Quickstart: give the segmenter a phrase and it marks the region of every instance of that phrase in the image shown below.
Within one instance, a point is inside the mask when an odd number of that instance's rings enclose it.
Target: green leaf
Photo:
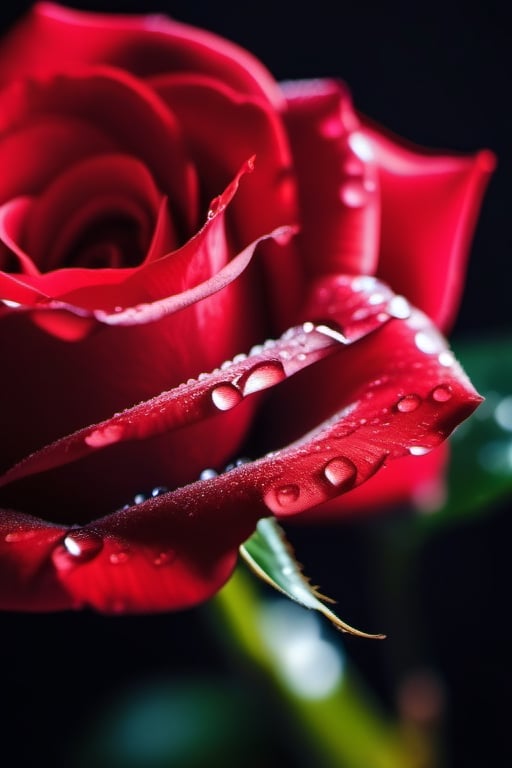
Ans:
[[[426,514],[418,517],[419,525],[427,530],[469,519],[486,512],[512,492],[512,335],[508,334],[497,338],[483,338],[453,345],[455,354],[476,388],[486,399],[474,414],[457,428],[450,439],[451,455],[446,484],[446,497],[440,508],[432,510],[432,514]]]
[[[358,630],[341,620],[324,602],[334,602],[321,594],[309,582],[302,572],[302,568],[296,560],[291,547],[282,529],[274,518],[264,518],[258,522],[256,531],[240,548],[241,556],[253,571],[264,581],[296,602],[309,609],[316,610],[328,618],[337,629],[361,637],[376,639],[382,639],[386,636],[381,634],[374,635]]]

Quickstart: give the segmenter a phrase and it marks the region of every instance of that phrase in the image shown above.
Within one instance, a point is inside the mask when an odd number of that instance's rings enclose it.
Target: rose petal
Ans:
[[[147,75],[173,71],[193,71],[212,75],[242,92],[263,96],[276,104],[281,102],[280,92],[271,75],[255,57],[235,44],[212,33],[159,15],[96,14],[63,7],[52,3],[36,3],[33,8],[10,32],[3,40],[0,55],[0,71],[4,80],[12,80],[31,73],[66,69],[74,62],[93,64],[106,62],[139,75]]]
[[[141,81],[126,72],[106,67],[93,67],[78,66],[45,78],[39,72],[36,79],[14,83],[0,91],[0,134],[23,131],[27,126],[48,120],[50,116],[57,122],[57,116],[62,116],[65,122],[76,121],[94,126],[95,130],[114,143],[115,150],[137,157],[151,172],[159,189],[168,196],[179,220],[183,223],[182,240],[189,236],[197,224],[197,181],[191,164],[185,152],[181,133],[175,117],[153,91]],[[66,144],[63,151],[67,156],[68,150]]]
[[[61,585],[52,564],[51,557],[55,544],[65,536],[66,529],[14,511],[0,509],[0,607],[4,610],[19,610],[42,611],[61,610],[69,607],[70,601],[65,589]]]
[[[73,326],[76,317],[112,325],[135,325],[154,321],[185,308],[220,291],[235,280],[248,265],[258,243],[270,238],[282,240],[291,236],[293,229],[289,227],[280,228],[261,237],[229,261],[229,248],[224,230],[225,211],[236,192],[242,175],[252,170],[252,161],[248,161],[222,195],[214,200],[206,222],[200,231],[180,249],[155,260],[148,260],[138,268],[93,270],[85,269],[62,269],[36,276],[25,275],[22,279],[0,273],[0,292],[5,288],[4,298],[9,302],[8,309],[12,312],[38,311],[56,313],[57,323],[65,325],[68,312]],[[59,337],[66,337],[64,328]],[[11,302],[17,302],[20,306],[13,306]]]
[[[311,275],[317,275],[332,272],[360,274],[376,272],[380,230],[380,207],[379,180],[370,144],[359,131],[359,122],[353,110],[348,91],[337,82],[325,80],[283,82],[282,87],[287,100],[287,108],[283,114],[289,133],[300,195],[302,256]]]
[[[373,278],[357,278],[338,276],[334,284],[329,280],[329,287],[333,295],[326,296],[325,285],[321,285],[317,293],[323,303],[327,298],[331,325],[308,323],[287,331],[282,338],[254,348],[247,357],[227,362],[210,374],[203,374],[198,378],[124,411],[100,423],[89,426],[61,439],[26,458],[0,477],[0,487],[33,474],[65,465],[103,448],[128,441],[147,439],[209,417],[217,412],[227,411],[241,404],[245,397],[274,386],[338,350],[339,344],[350,345],[372,332],[390,319],[397,298],[389,288]],[[320,310],[311,300],[311,317],[315,318]]]
[[[332,360],[351,372],[348,383],[337,373],[342,395],[338,400],[339,410],[294,443],[216,477],[203,480],[114,513],[86,527],[68,529],[67,536],[52,552],[52,560],[60,581],[69,592],[72,606],[90,605],[99,610],[113,613],[148,611],[187,607],[205,599],[221,586],[235,564],[235,547],[249,535],[259,517],[272,513],[279,517],[296,515],[350,491],[375,474],[387,461],[407,455],[420,456],[439,444],[481,401],[434,327],[423,314],[415,311],[406,319],[392,319],[348,346],[339,339],[339,353],[314,365],[319,371]],[[323,393],[318,389],[303,391],[291,401],[295,409]],[[305,334],[321,334],[334,341],[335,328],[307,328]],[[16,600],[19,581],[14,560],[14,591],[10,605]],[[281,407],[291,394],[285,392],[280,399]]]
[[[360,486],[343,495],[302,514],[298,522],[304,523],[338,519],[342,516],[382,514],[386,509],[395,514],[402,504],[411,506],[426,514],[434,512],[436,508],[442,501],[445,491],[445,473],[449,458],[448,443],[445,442],[427,454],[418,456],[413,455],[404,457],[396,462],[391,462]]]
[[[0,179],[0,202],[8,201],[15,197],[38,194],[66,167],[87,157],[105,152],[112,152],[116,149],[113,139],[109,138],[96,126],[79,119],[61,114],[57,115],[41,115],[13,131],[11,126],[8,133],[0,138],[0,165],[2,172]]]
[[[382,194],[382,230],[378,274],[384,281],[390,281],[397,291],[406,291],[410,301],[424,311],[445,331],[451,327],[460,302],[469,250],[484,192],[496,163],[494,155],[487,150],[464,156],[431,151],[411,145],[363,118],[365,136],[371,143],[379,169]]]
[[[150,81],[152,86],[177,116],[186,138],[188,148],[195,162],[204,192],[212,196],[233,177],[247,157],[255,155],[256,161],[251,183],[243,185],[233,202],[230,231],[236,242],[243,243],[284,224],[295,224],[298,220],[297,199],[294,176],[290,171],[292,163],[287,139],[282,122],[274,108],[260,98],[249,97],[210,77],[186,74],[161,76]],[[278,245],[268,240],[262,249],[269,300],[268,313],[275,319],[277,328],[286,328],[294,321],[303,291],[301,270],[297,269],[297,256],[295,240],[286,245]]]
[[[27,217],[32,206],[32,198],[28,197],[22,197],[11,200],[0,207],[0,240],[9,250],[17,258],[21,272],[30,275],[39,275],[40,273],[38,268],[26,251],[19,245],[22,241]]]
[[[72,249],[75,242],[87,231],[87,227],[94,227],[96,218],[124,215],[137,223],[143,237],[150,242],[160,206],[160,196],[154,185],[151,177],[143,165],[134,158],[118,155],[103,154],[72,166],[53,183],[40,198],[23,198],[12,201],[0,208],[0,235],[5,244],[14,250],[28,274],[39,274],[31,268],[32,258],[39,268],[46,272],[64,265],[73,257]],[[49,289],[50,278],[45,285]]]

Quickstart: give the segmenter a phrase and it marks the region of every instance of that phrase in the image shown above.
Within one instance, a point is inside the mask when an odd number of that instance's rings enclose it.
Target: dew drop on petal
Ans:
[[[239,383],[244,396],[273,386],[283,381],[286,377],[282,363],[275,361],[263,362],[255,366],[242,377]]]
[[[431,448],[424,446],[414,445],[416,446],[413,446],[409,447],[409,453],[414,456],[422,456],[428,454],[431,450]]]
[[[326,465],[323,470],[325,477],[332,486],[339,487],[348,483],[354,480],[357,472],[356,466],[354,464],[351,460],[345,457],[337,457],[330,460]]]
[[[415,343],[419,350],[427,354],[439,353],[443,351],[443,342],[440,336],[432,329],[427,330],[421,330],[416,333],[415,338]]]
[[[366,204],[368,197],[368,193],[361,180],[352,179],[348,178],[340,187],[339,194],[341,200],[343,204],[350,208],[359,208]]]
[[[89,561],[98,555],[103,548],[103,540],[101,536],[93,531],[85,529],[70,532],[64,539],[63,544],[67,554],[71,556],[75,562],[80,563]]]
[[[89,446],[94,448],[98,447],[99,448],[115,443],[122,439],[124,432],[123,427],[116,425],[109,425],[95,430],[84,438],[84,442]]]
[[[355,131],[349,135],[348,144],[356,156],[365,162],[370,162],[375,158],[371,144],[365,136],[361,132]]]
[[[164,486],[157,486],[152,489],[151,493],[151,497],[155,498],[168,492],[168,488]]]
[[[175,553],[172,551],[163,551],[153,558],[153,565],[157,567],[161,567],[172,563],[175,557]]]
[[[445,350],[440,353],[438,358],[440,365],[445,367],[449,367],[454,364],[455,360],[453,353],[449,350]]]
[[[211,201],[209,209],[207,213],[207,219],[210,220],[219,212],[221,203],[221,198],[222,197],[218,196]]]
[[[20,530],[18,531],[13,531],[6,534],[4,538],[5,542],[10,543],[14,543],[23,542],[33,538],[36,534],[36,530]]]
[[[218,477],[218,473],[215,469],[211,468],[207,468],[203,470],[202,471],[199,476],[199,480],[205,480],[212,479]]]
[[[230,383],[224,383],[216,386],[211,392],[211,399],[216,408],[221,411],[227,411],[239,404],[242,399],[242,394],[236,386]]]
[[[398,319],[406,319],[410,316],[411,312],[411,308],[409,303],[406,298],[400,295],[396,295],[389,301],[387,309],[391,316]]]
[[[452,392],[450,387],[446,385],[441,385],[435,388],[434,388],[431,394],[433,400],[437,402],[442,403],[446,402],[450,400],[452,396]]]
[[[421,399],[418,395],[414,394],[410,394],[403,397],[397,402],[396,407],[397,410],[403,413],[407,413],[415,411],[419,407],[421,403]]]
[[[300,487],[296,484],[285,484],[273,489],[266,494],[265,501],[272,511],[285,508],[294,505],[298,500],[300,496]]]
[[[126,563],[129,559],[129,552],[122,550],[117,552],[112,552],[109,557],[110,564],[117,565]]]

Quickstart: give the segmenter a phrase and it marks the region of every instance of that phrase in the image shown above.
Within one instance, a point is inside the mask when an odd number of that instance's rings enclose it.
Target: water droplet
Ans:
[[[124,432],[123,426],[115,425],[109,425],[95,430],[84,438],[84,442],[91,447],[103,447],[117,442],[122,439]]]
[[[251,462],[251,459],[244,457],[239,457],[241,458],[237,458],[234,462],[229,462],[224,469],[224,472],[228,472],[239,467],[243,465]]]
[[[431,448],[417,445],[418,446],[413,446],[409,447],[409,453],[414,456],[422,456],[428,454],[431,450]]]
[[[376,278],[370,275],[361,275],[353,278],[351,285],[354,291],[358,292],[361,291],[370,291],[374,289],[377,283]]]
[[[422,330],[417,332],[415,336],[415,343],[419,350],[427,354],[432,354],[441,352],[443,350],[444,344],[442,337],[433,329],[429,329],[427,330]]]
[[[358,179],[348,178],[341,186],[339,192],[340,199],[347,207],[354,208],[362,207],[367,202],[368,194],[362,181]]]
[[[370,143],[366,137],[361,133],[357,131],[355,131],[349,136],[348,143],[353,153],[364,162],[371,162],[374,158],[373,150]]]
[[[24,542],[32,538],[36,535],[36,531],[32,530],[20,530],[18,531],[13,531],[6,534],[4,538],[5,542],[10,543]]]
[[[449,367],[453,365],[455,361],[454,356],[452,352],[448,350],[443,350],[439,355],[438,359],[440,364],[445,367]]]
[[[129,559],[130,555],[127,551],[122,550],[120,551],[110,553],[109,559],[110,563],[114,565],[122,564],[126,563]]]
[[[294,484],[287,484],[277,488],[275,491],[275,497],[277,501],[280,506],[285,507],[297,501],[300,495],[300,489],[298,485]]]
[[[142,503],[148,500],[149,496],[147,494],[143,493],[138,493],[134,496],[133,501],[133,503],[137,505]]]
[[[233,384],[228,382],[218,385],[212,390],[211,395],[212,401],[216,408],[222,411],[227,411],[239,404],[242,399],[242,394],[238,388]]]
[[[94,558],[103,549],[103,540],[101,536],[93,531],[85,529],[79,529],[69,533],[64,539],[63,544],[66,551],[76,562],[86,562]]]
[[[396,295],[389,301],[387,309],[390,314],[395,318],[400,319],[406,319],[410,316],[411,312],[411,307],[409,303],[406,298],[400,295]]]
[[[263,362],[255,366],[240,378],[239,384],[242,390],[244,396],[274,386],[286,378],[282,363],[275,361]]]
[[[207,213],[207,219],[210,220],[221,210],[221,197],[217,196],[211,201],[209,209]]]
[[[345,457],[337,457],[330,460],[325,466],[323,470],[325,477],[332,486],[339,487],[355,480],[357,471],[356,467],[352,461]]]
[[[218,477],[218,473],[215,469],[211,468],[206,468],[201,472],[199,476],[199,480],[205,480],[212,479]]]
[[[172,551],[162,551],[153,559],[153,563],[156,567],[160,567],[172,563],[175,557],[175,553]]]
[[[384,301],[385,297],[383,293],[376,291],[378,292],[372,293],[369,297],[368,302],[372,305],[376,305],[380,304]]]
[[[168,492],[168,488],[164,486],[157,486],[152,489],[151,493],[151,497],[157,497],[164,494]]]
[[[403,413],[407,413],[415,411],[419,407],[421,403],[421,399],[418,395],[414,394],[410,394],[403,397],[397,402],[396,407],[397,410]]]
[[[435,388],[434,388],[431,394],[433,400],[437,402],[442,403],[446,402],[450,400],[452,396],[452,392],[450,387],[446,385],[441,385]]]

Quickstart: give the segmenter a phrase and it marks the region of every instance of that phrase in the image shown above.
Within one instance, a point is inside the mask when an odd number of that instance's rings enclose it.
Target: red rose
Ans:
[[[409,462],[425,478],[443,458],[441,450],[426,457],[480,401],[431,320],[446,330],[457,308],[470,238],[493,159],[486,151],[471,157],[431,154],[404,146],[356,114],[344,86],[332,80],[278,85],[253,56],[215,35],[160,17],[102,16],[41,4],[15,27],[0,46],[0,343],[3,357],[0,504],[0,604],[4,609],[51,610],[87,606],[106,612],[155,611],[190,606],[208,598],[225,582],[234,567],[238,548],[262,516],[339,511],[358,503],[359,486],[373,476],[373,506],[412,491]]]

